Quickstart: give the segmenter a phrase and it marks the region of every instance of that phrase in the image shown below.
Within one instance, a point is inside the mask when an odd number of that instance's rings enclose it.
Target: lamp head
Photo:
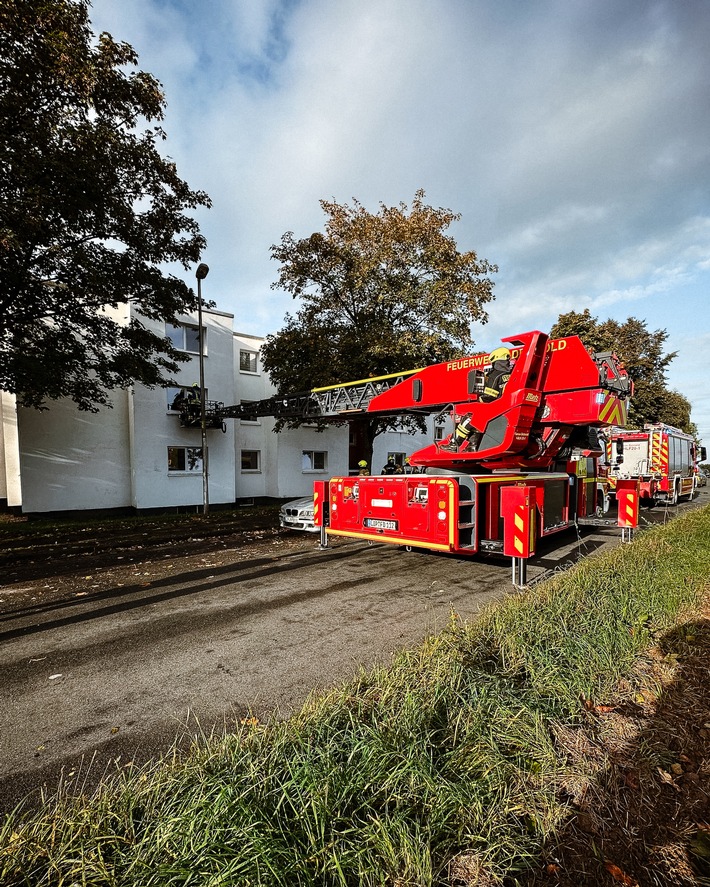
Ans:
[[[209,272],[209,268],[205,263],[200,263],[196,270],[196,277],[198,280],[202,280],[206,278],[206,277]]]

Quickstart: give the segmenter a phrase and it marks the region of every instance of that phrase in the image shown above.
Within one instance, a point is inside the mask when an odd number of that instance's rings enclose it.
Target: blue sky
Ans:
[[[462,250],[471,249],[499,266],[489,323],[474,330],[478,348],[494,347],[500,337],[534,329],[548,330],[562,311],[590,309],[600,320],[633,316],[669,333],[668,350],[679,352],[669,371],[669,385],[689,397],[701,436],[710,450],[710,101],[710,2],[704,0],[211,0],[93,0],[92,25],[134,45],[142,67],[162,81],[168,101],[165,148],[190,186],[208,191],[215,205],[197,216],[209,246],[202,259],[211,267],[202,294],[235,315],[235,329],[261,335],[280,329],[285,313],[296,307],[288,295],[270,289],[278,269],[268,250],[289,229],[300,238],[324,227],[319,199],[358,200],[369,209],[411,201],[417,188],[425,189],[427,203],[452,209],[463,217],[451,231]]]

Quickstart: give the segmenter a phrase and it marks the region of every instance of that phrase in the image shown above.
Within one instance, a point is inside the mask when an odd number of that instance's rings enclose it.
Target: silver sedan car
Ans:
[[[319,527],[314,526],[313,520],[314,510],[313,496],[308,496],[291,501],[281,506],[279,514],[279,523],[282,528],[310,532],[319,532]]]

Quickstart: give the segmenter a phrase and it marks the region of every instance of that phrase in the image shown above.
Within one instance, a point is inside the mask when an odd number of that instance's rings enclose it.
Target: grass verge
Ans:
[[[560,731],[580,723],[590,707],[607,699],[656,635],[671,628],[679,616],[707,596],[710,511],[706,507],[643,534],[635,542],[586,561],[543,586],[505,600],[471,625],[452,617],[448,630],[399,655],[389,667],[362,672],[355,681],[313,699],[291,720],[263,725],[246,720],[237,734],[208,738],[185,757],[177,755],[105,783],[89,798],[67,794],[49,801],[38,814],[11,813],[0,826],[0,884],[14,885],[113,885],[345,885],[501,884],[524,871],[570,812],[557,789],[569,765],[556,739]]]

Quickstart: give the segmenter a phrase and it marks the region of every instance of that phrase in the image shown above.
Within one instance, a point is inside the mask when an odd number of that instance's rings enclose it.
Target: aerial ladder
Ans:
[[[243,419],[252,416],[268,416],[280,419],[295,419],[319,421],[345,421],[349,418],[366,413],[374,398],[420,371],[411,370],[318,388],[304,392],[277,394],[265,399],[229,406],[219,405],[216,414],[221,418]],[[417,410],[422,414],[429,410]],[[402,412],[395,409],[393,413]]]

